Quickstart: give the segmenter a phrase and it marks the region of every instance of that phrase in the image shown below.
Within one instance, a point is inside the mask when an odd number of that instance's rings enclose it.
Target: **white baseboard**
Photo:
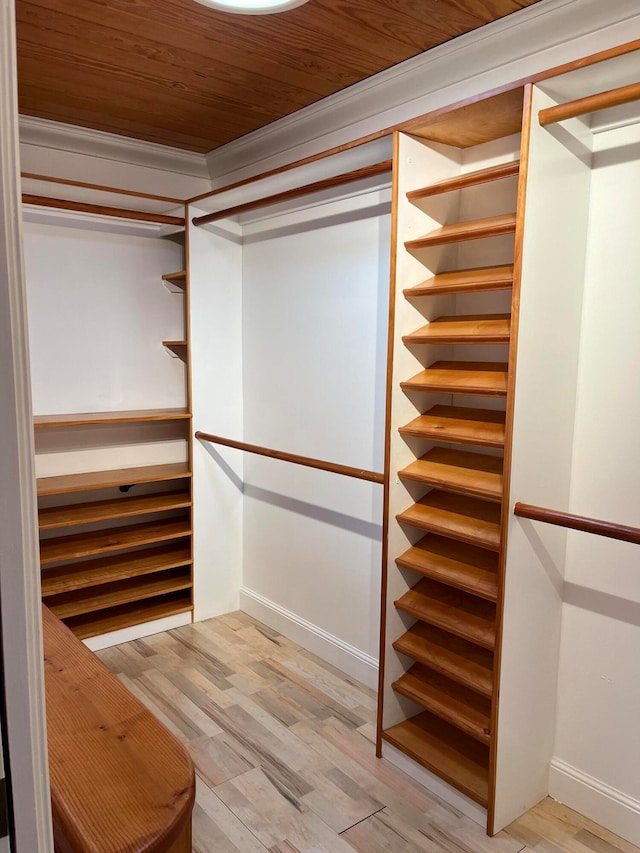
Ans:
[[[383,743],[383,758],[405,773],[413,780],[448,804],[452,806],[466,816],[484,828],[486,828],[487,818],[487,812],[483,807],[476,803],[388,743]]]
[[[91,651],[96,651],[177,628],[191,623],[191,613],[187,612],[132,626],[87,639],[83,642]]]
[[[378,660],[343,641],[321,628],[250,589],[242,587],[240,591],[240,609],[322,658],[329,663],[372,689],[377,689]]]
[[[549,788],[550,796],[596,822],[635,845],[640,845],[640,801],[635,799],[557,758],[551,761]]]

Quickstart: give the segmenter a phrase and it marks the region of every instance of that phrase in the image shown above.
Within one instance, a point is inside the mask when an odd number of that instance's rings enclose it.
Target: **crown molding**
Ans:
[[[640,38],[640,17],[637,0],[618,0],[614,3],[604,3],[600,0],[541,0],[541,2],[436,47],[215,150],[205,156],[214,186],[220,186],[327,150],[409,120],[415,117],[611,47]]]
[[[65,151],[138,166],[157,169],[200,178],[209,179],[209,174],[205,156],[196,152],[192,152],[105,132],[40,118],[22,115],[19,119],[19,134],[21,144]]]

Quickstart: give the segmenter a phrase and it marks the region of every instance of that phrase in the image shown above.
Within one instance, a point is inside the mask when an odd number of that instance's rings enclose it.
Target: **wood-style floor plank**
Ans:
[[[196,804],[193,815],[193,853],[264,853],[266,849],[237,817],[202,779],[196,778]]]
[[[382,759],[374,757],[375,693],[241,611],[101,651],[99,655],[124,684],[184,742],[195,764],[198,780],[193,823],[193,853],[370,853],[640,853],[638,849],[548,798],[493,839],[486,836],[484,830]]]

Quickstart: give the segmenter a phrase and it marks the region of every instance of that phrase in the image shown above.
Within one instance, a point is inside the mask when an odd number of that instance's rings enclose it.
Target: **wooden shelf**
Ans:
[[[404,243],[405,247],[409,252],[430,247],[515,233],[516,225],[516,213],[510,213],[486,218],[447,225],[435,230],[424,236]]]
[[[437,111],[426,118],[422,117],[414,120],[405,126],[406,132],[419,137],[463,149],[521,132],[522,126],[524,89],[520,87],[490,97],[461,105],[456,105],[448,111]]]
[[[184,292],[187,285],[187,273],[186,269],[181,271],[175,272],[162,275],[162,280],[168,288],[175,292],[180,291]]]
[[[125,468],[76,474],[70,474],[37,479],[37,496],[54,495],[138,484],[143,483],[167,481],[192,477],[187,463],[168,463],[170,464]]]
[[[471,544],[497,551],[500,545],[500,505],[475,498],[458,495],[434,489],[406,510],[395,517],[399,522]]]
[[[185,361],[187,360],[188,352],[188,344],[186,340],[177,340],[175,341],[162,341],[163,345],[173,356]]]
[[[433,534],[428,534],[396,559],[396,565],[490,601],[497,601],[497,585],[498,555],[494,552],[451,539]]]
[[[488,650],[425,623],[417,621],[409,630],[393,643],[393,649],[413,660],[424,665],[458,683],[488,698],[492,697],[493,683],[493,654]]]
[[[490,720],[491,704],[489,700],[437,673],[420,663],[416,663],[402,676],[392,684],[393,689],[480,742],[488,745],[490,740]]]
[[[494,314],[492,315],[473,315],[443,316],[435,319],[419,329],[402,337],[404,345],[431,344],[489,344],[494,343],[508,344],[510,339],[510,314]]]
[[[474,362],[438,361],[408,380],[401,383],[401,388],[406,391],[464,394],[474,396],[506,397],[507,393],[508,364],[500,362]]]
[[[483,183],[490,182],[518,175],[520,164],[518,160],[471,172],[463,173],[456,176],[431,185],[427,187],[407,192],[407,199],[414,203],[422,199],[443,193],[472,187]]]
[[[45,570],[42,579],[42,597],[51,596],[126,579],[150,574],[182,566],[188,566],[191,562],[191,550],[179,541],[165,544],[160,548],[145,549],[108,557],[96,559]]]
[[[449,443],[473,445],[501,449],[505,442],[505,412],[503,411],[437,405],[398,430],[403,437],[412,437]]]
[[[501,501],[503,486],[503,459],[499,457],[445,448],[435,448],[399,472],[400,480],[417,482],[462,494],[475,496],[495,501]]]
[[[410,300],[419,297],[454,293],[477,292],[512,288],[513,284],[513,265],[508,265],[500,266],[477,268],[453,271],[441,273],[421,283],[403,291],[405,298]]]
[[[40,542],[40,560],[42,565],[65,562],[76,559],[160,542],[187,536],[191,533],[191,526],[188,519],[170,519],[159,522],[151,522],[74,535],[52,538]]]
[[[48,597],[44,600],[44,604],[59,618],[63,619],[93,612],[191,588],[191,575],[189,569],[175,568],[148,577],[124,579],[116,582],[100,585],[92,594],[86,589],[68,592]]]
[[[383,739],[485,808],[488,804],[488,776],[489,754],[487,747],[426,711],[383,732]]]
[[[133,410],[118,411],[34,416],[33,423],[35,429],[91,425],[102,425],[182,420],[191,418],[191,414],[184,408],[167,408],[163,409]]]
[[[495,644],[495,622],[496,610],[495,605],[487,601],[425,578],[421,580],[394,603],[396,608],[420,620],[492,651]]]
[[[39,530],[54,529],[95,522],[167,511],[191,506],[191,499],[188,491],[183,492],[158,493],[133,497],[124,496],[119,499],[39,509]]]
[[[85,614],[67,619],[65,623],[79,639],[85,639],[128,627],[171,616],[192,611],[191,593],[182,591],[154,599],[150,599],[143,603],[135,602],[101,611],[95,614]]]

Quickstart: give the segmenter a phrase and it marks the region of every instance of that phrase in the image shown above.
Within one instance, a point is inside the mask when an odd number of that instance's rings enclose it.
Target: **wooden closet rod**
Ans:
[[[120,195],[123,195],[171,203],[177,206],[186,204],[184,200],[180,199],[119,188],[56,177],[35,173],[21,172],[21,178],[41,182],[52,183],[79,188],[83,188]]]
[[[333,463],[313,458],[279,451],[206,433],[201,431],[195,431],[195,438],[200,440],[222,445],[268,457],[355,478],[381,484],[384,482],[384,474],[376,472]]]
[[[635,83],[554,106],[540,110],[538,116],[540,125],[544,126],[604,109],[629,103],[640,99],[640,83]]]
[[[22,202],[26,204],[59,209],[77,211],[112,217],[170,225],[184,226],[185,222],[184,217],[171,216],[164,214],[126,209],[60,199],[28,194],[22,194]]]
[[[640,544],[640,528],[632,527],[568,513],[517,502],[514,506],[514,512],[516,516],[603,536],[609,538]]]
[[[341,174],[302,186],[211,213],[192,218],[193,225],[198,226],[263,207],[291,200],[309,194],[391,171],[393,161],[387,160],[350,172]]]

